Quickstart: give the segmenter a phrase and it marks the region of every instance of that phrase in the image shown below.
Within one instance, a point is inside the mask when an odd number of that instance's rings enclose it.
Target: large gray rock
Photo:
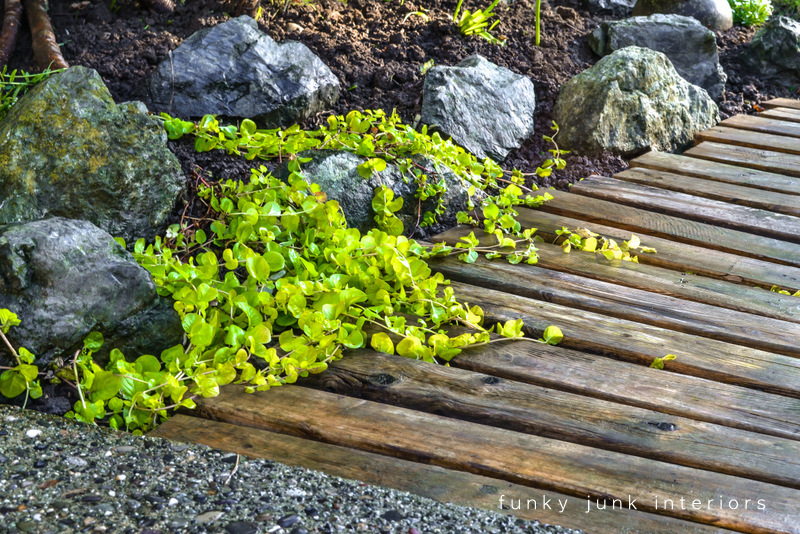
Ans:
[[[152,107],[183,117],[196,117],[211,114],[233,117],[250,118],[267,127],[289,126],[327,109],[337,100],[339,92],[339,82],[329,68],[303,44],[295,41],[288,41],[279,44],[258,29],[257,23],[248,16],[244,15],[207,29],[200,30],[188,38],[161,63],[149,81]]]
[[[634,17],[626,20],[605,22],[590,34],[589,41],[591,47],[598,55],[603,56],[625,47],[636,46],[648,48],[664,53],[670,60],[678,73],[689,82],[704,88],[714,100],[721,98],[727,77],[719,63],[719,56],[714,33],[702,25],[695,18],[678,15],[655,14],[647,17]]]
[[[454,67],[435,66],[429,70],[424,80],[421,122],[434,126],[444,135],[452,137],[453,141],[471,152],[480,159],[490,157],[496,161],[502,161],[510,151],[520,147],[522,143],[533,134],[535,105],[534,85],[528,78],[496,65],[478,55],[467,57]]]
[[[625,18],[630,16],[637,0],[585,0],[584,2],[591,14],[609,14],[616,17]]]
[[[127,357],[136,357],[145,353],[158,355],[163,350],[181,342],[183,331],[179,318],[169,301],[158,296],[150,275],[107,233],[89,222],[60,218],[50,219],[0,226],[0,308],[6,308],[17,314],[22,323],[9,331],[8,337],[15,347],[22,346],[33,352],[39,365],[45,366],[58,356],[71,356],[89,332],[100,331],[108,341],[94,359],[103,365],[111,348],[119,348]]]
[[[715,31],[730,29],[733,25],[733,15],[728,0],[638,0],[633,11],[633,16],[645,16],[657,13],[670,14],[675,14],[693,17],[705,26]]]
[[[555,119],[561,129],[558,142],[566,148],[585,154],[605,152],[629,156],[651,149],[662,151],[676,151],[690,145],[696,132],[709,128],[719,121],[718,107],[705,90],[688,82],[680,77],[664,54],[646,48],[626,47],[603,58],[594,66],[582,72],[562,86],[555,108]]]
[[[160,122],[146,115],[136,103],[116,105],[96,70],[76,66],[39,84],[23,96],[0,123],[0,224],[56,216],[88,220],[115,236],[131,241],[139,237],[152,238],[164,229],[178,198],[184,194],[185,183],[179,163],[167,146],[167,137]]]
[[[785,86],[796,86],[800,81],[800,22],[784,16],[771,18],[756,35],[743,54],[743,62],[764,77],[769,78]]]
[[[302,173],[308,181],[319,184],[329,199],[337,201],[341,207],[349,226],[357,228],[363,233],[375,227],[374,212],[371,205],[375,189],[384,184],[393,190],[396,199],[400,197],[404,200],[402,209],[395,214],[404,225],[404,234],[408,235],[416,230],[416,236],[427,235],[425,229],[417,229],[419,200],[415,196],[417,187],[413,180],[406,181],[397,167],[390,164],[376,176],[366,179],[359,175],[356,168],[367,159],[345,151],[311,151],[301,152],[300,157],[310,157],[312,161],[302,164]],[[436,183],[443,178],[447,187],[444,196],[445,214],[437,218],[440,225],[451,226],[456,225],[456,212],[466,209],[469,184],[465,183],[447,167],[438,167],[429,160],[418,157],[412,158],[424,169],[429,181]],[[436,200],[430,199],[422,203],[422,213],[436,209]],[[274,173],[277,178],[286,179],[288,172],[285,164]]]

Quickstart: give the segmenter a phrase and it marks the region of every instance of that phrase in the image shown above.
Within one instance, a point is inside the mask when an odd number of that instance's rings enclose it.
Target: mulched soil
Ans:
[[[419,68],[430,59],[437,65],[452,65],[477,52],[497,64],[529,77],[535,84],[537,101],[536,122],[537,134],[503,163],[503,167],[532,172],[546,157],[549,146],[541,138],[548,133],[560,85],[598,60],[587,44],[586,35],[609,17],[590,15],[581,0],[543,1],[542,6],[542,46],[534,46],[534,2],[520,0],[502,4],[495,9],[501,21],[493,34],[507,37],[507,46],[499,47],[476,37],[462,38],[450,19],[458,0],[304,0],[288,0],[288,9],[265,2],[261,28],[278,41],[289,39],[302,41],[329,66],[341,82],[342,95],[332,111],[339,115],[355,109],[396,109],[405,122],[413,122],[420,111],[423,77]],[[141,93],[146,79],[171,50],[197,30],[220,23],[235,11],[238,1],[190,0],[170,14],[159,15],[130,0],[51,0],[50,13],[66,61],[97,69],[117,101],[147,98]],[[755,103],[777,96],[791,96],[790,91],[767,84],[754,73],[741,69],[736,58],[757,30],[737,27],[717,34],[723,68],[729,75],[727,96],[720,104],[722,118],[738,113],[751,113]],[[249,176],[250,163],[218,152],[197,155],[188,142],[172,142],[188,178],[197,172],[223,179]],[[560,187],[593,173],[609,176],[627,166],[621,158],[607,155],[592,158],[570,153],[567,167],[539,185]],[[33,69],[29,32],[24,27],[11,67]],[[486,8],[488,1],[466,0],[463,7],[470,9]],[[316,127],[324,118],[324,114],[308,120],[305,127]],[[429,21],[413,13],[424,11]]]

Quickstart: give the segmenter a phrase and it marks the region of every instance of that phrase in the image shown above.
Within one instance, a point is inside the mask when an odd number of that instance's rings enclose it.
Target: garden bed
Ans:
[[[260,25],[276,41],[291,39],[303,42],[328,65],[341,82],[341,95],[332,112],[339,114],[366,109],[396,109],[405,122],[412,123],[420,111],[423,77],[421,67],[432,60],[434,65],[454,65],[471,54],[481,54],[493,62],[532,79],[537,97],[536,134],[502,164],[531,173],[541,163],[548,147],[541,136],[547,134],[560,85],[599,60],[587,45],[587,35],[610,16],[591,16],[581,0],[544,1],[541,9],[541,46],[535,46],[535,12],[533,2],[520,0],[495,7],[500,22],[492,33],[505,38],[506,46],[494,45],[478,37],[462,37],[451,20],[457,0],[412,1],[354,0],[346,3],[338,0],[291,1],[284,13],[281,6],[265,4]],[[194,32],[227,20],[236,6],[214,0],[193,0],[177,7],[173,14],[158,14],[127,0],[121,2],[53,0],[50,4],[50,15],[66,61],[97,69],[117,102],[148,98],[141,91],[145,80],[168,53]],[[725,98],[719,104],[722,119],[738,113],[751,113],[757,103],[773,97],[792,97],[792,91],[771,85],[754,72],[741,68],[736,58],[755,33],[756,28],[738,26],[717,35],[721,63],[729,78]],[[197,154],[188,142],[171,142],[188,177],[198,167],[218,178],[247,177],[251,164],[239,158],[230,158],[219,152]],[[540,185],[561,187],[591,174],[610,176],[627,166],[622,158],[606,155],[591,157],[571,154],[566,168],[543,180]],[[24,26],[11,67],[35,69],[28,30]],[[462,7],[473,10],[488,7],[487,3],[470,0]],[[304,126],[314,127],[324,116],[311,117]]]

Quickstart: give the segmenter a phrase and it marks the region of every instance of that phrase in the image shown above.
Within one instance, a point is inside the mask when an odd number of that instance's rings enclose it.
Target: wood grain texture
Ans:
[[[744,130],[722,126],[717,126],[695,134],[695,144],[707,141],[772,151],[796,155],[800,154],[800,139],[781,135]]]
[[[757,189],[777,192],[787,194],[800,195],[800,179],[774,172],[770,172],[723,163],[727,160],[726,153],[737,154],[739,158],[745,158],[747,154],[741,152],[752,150],[712,143],[703,143],[681,155],[652,151],[645,154],[631,161],[630,166],[635,169],[643,168],[663,171],[686,176],[750,187]],[[701,158],[707,153],[713,155],[716,149],[720,151],[719,157],[712,162]]]
[[[789,215],[796,217],[800,216],[800,196],[780,193],[742,186],[684,176],[657,170],[640,168],[626,170],[615,175],[616,179],[709,199],[717,201]]]
[[[504,321],[522,319],[525,324],[524,329],[529,335],[539,337],[547,326],[554,325],[560,327],[566,337],[562,340],[563,347],[582,350],[649,366],[657,358],[672,352],[678,358],[667,365],[668,371],[695,376],[783,395],[800,398],[800,360],[794,358],[643,324],[531,299],[458,282],[453,282],[452,286],[458,298],[471,304],[480,304],[489,321]]]
[[[658,280],[654,288],[621,288],[615,280],[600,280],[582,275],[564,272],[560,264],[566,255],[557,246],[540,245],[540,263],[535,266],[479,259],[474,264],[466,264],[453,257],[429,262],[431,267],[450,279],[517,295],[624,319],[791,356],[800,357],[800,302],[792,322],[765,317],[736,310],[748,307],[736,296],[741,293],[765,292],[719,281],[709,281],[713,284],[730,286],[719,293],[733,309],[722,308],[712,304],[682,299],[654,291],[661,288],[684,287],[679,280],[672,281]],[[576,251],[568,255],[570,264],[590,270],[601,266],[606,267],[606,277],[623,279],[628,275],[655,269],[635,264],[623,270],[597,255]],[[544,268],[553,263],[560,269],[554,270]],[[711,292],[697,292],[704,296]],[[668,271],[673,277],[679,274]]]
[[[639,510],[657,512],[667,516],[752,533],[800,533],[799,490],[602,450],[373,402],[299,387],[284,387],[251,395],[236,387],[224,387],[217,398],[200,400],[196,413],[211,419],[298,436],[336,445],[408,459],[562,493],[584,499],[588,496],[611,504],[615,498],[623,508],[633,504]],[[664,509],[664,499],[672,499],[679,504],[681,497],[686,504]],[[718,504],[720,497],[724,503],[737,498],[738,509]],[[757,509],[755,499],[764,499],[764,510]],[[699,511],[688,504],[699,498]],[[743,499],[750,499],[748,509],[743,508]]]
[[[800,183],[796,178],[800,176],[800,156],[768,150],[738,146],[712,142],[703,142],[684,152],[684,155],[717,163],[730,163],[745,168],[767,172],[780,173],[794,180],[793,185],[785,191],[793,191]]]
[[[501,428],[658,460],[800,489],[800,441],[781,439],[675,416],[669,416],[653,411],[509,380],[396,356],[362,350],[349,353],[345,358],[331,365],[325,373],[311,377],[303,383],[324,390]],[[533,341],[498,340],[494,343],[529,344]]]
[[[787,98],[775,98],[760,104],[765,108],[771,109],[779,107],[800,110],[800,100],[791,99]]]
[[[800,124],[791,121],[787,121],[758,115],[743,115],[739,114],[731,117],[722,121],[719,126],[721,126],[749,131],[765,133],[797,138],[800,138]]]
[[[505,342],[492,344],[464,351],[450,362],[452,366],[494,376],[647,409],[658,412],[789,439],[800,440],[800,400],[766,393],[700,378],[672,373],[666,379],[663,371],[580,351],[542,344]]]
[[[655,266],[680,272],[680,285],[687,284],[684,274],[695,273],[702,276],[769,289],[775,284],[795,291],[800,290],[800,268],[787,266],[665,239],[636,231],[643,244],[657,248],[657,254],[638,254],[641,265]],[[523,226],[537,228],[537,234],[553,243],[559,236],[554,232],[564,227],[573,229],[588,228],[602,235],[621,241],[631,239],[630,231],[584,220],[547,213],[541,210],[520,209],[518,219]],[[789,310],[794,314],[798,309],[798,303],[792,298],[776,294],[755,296],[757,300],[775,309]],[[688,286],[693,284],[694,275],[688,275]],[[675,295],[690,299],[683,292]],[[547,268],[558,268],[550,262]],[[561,259],[568,265],[571,259]],[[656,271],[671,279],[667,273]],[[653,286],[644,285],[639,287],[646,289]],[[629,268],[621,263],[620,268]]]
[[[585,513],[585,502],[564,494],[520,485],[501,480],[382,455],[242,426],[178,414],[148,434],[153,437],[160,437],[183,442],[204,444],[219,450],[260,458],[265,458],[285,464],[320,471],[330,475],[408,492],[442,502],[485,509],[518,517],[596,533],[653,534],[725,534],[731,531],[634,510],[596,510],[589,514]],[[506,499],[523,500],[519,510],[499,509],[500,495],[505,495]],[[526,506],[529,499],[539,501],[536,508]],[[562,514],[559,502],[566,503]],[[549,507],[542,506],[543,499],[547,500]]]
[[[638,232],[736,254],[800,267],[800,245],[749,233],[681,218],[634,207],[621,206],[617,203],[576,194],[550,190],[554,198],[543,205],[540,209],[547,212],[616,227],[633,232]]]
[[[800,110],[797,110],[789,108],[773,108],[759,113],[758,117],[761,117],[790,122],[800,123]]]
[[[619,204],[714,225],[771,238],[795,243],[800,251],[800,217],[729,203],[651,186],[598,176],[592,176],[574,184],[570,189],[571,193],[609,201]]]

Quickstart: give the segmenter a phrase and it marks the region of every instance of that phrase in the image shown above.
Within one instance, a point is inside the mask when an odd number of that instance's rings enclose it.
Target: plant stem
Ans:
[[[3,333],[1,329],[0,331],[0,336],[3,340],[5,344],[11,352],[15,359],[18,365],[22,363],[21,362],[16,351],[10,343],[6,336]]]
[[[540,45],[540,30],[541,0],[536,0],[535,13],[535,45],[538,46]]]

